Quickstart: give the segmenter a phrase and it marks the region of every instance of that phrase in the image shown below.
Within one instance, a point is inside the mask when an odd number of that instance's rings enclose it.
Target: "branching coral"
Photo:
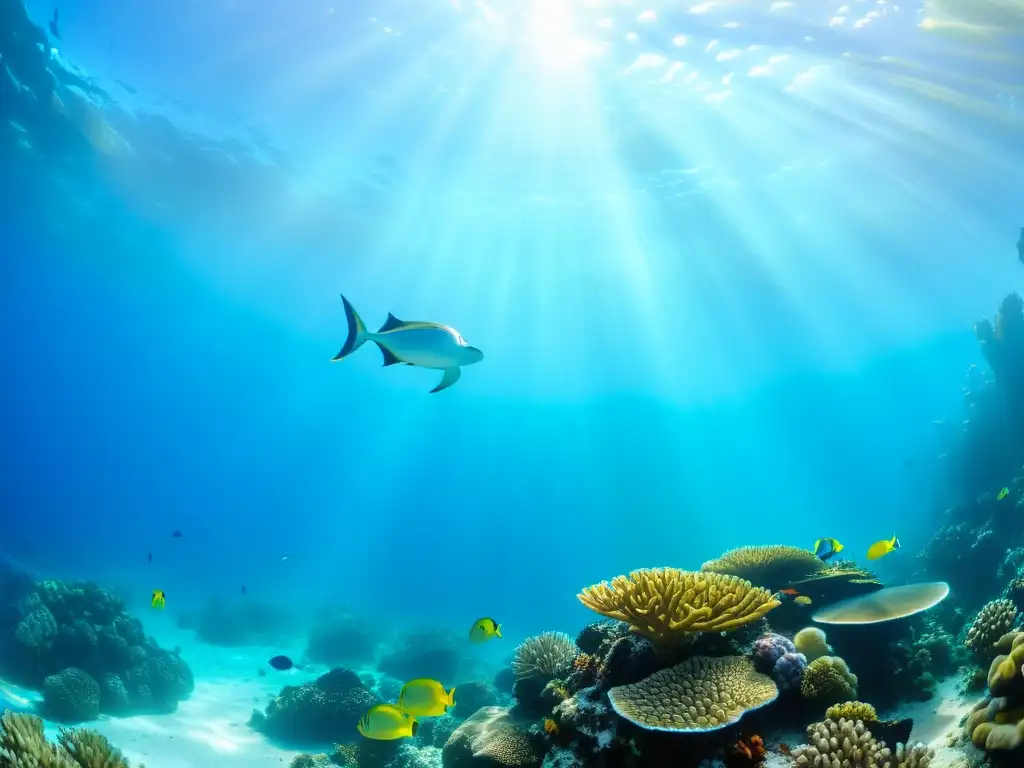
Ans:
[[[800,691],[804,697],[817,700],[823,703],[830,701],[836,702],[853,698],[856,694],[857,678],[850,671],[843,659],[832,656],[823,656],[810,663],[804,672]]]
[[[579,651],[573,640],[566,634],[558,632],[547,632],[528,638],[516,648],[512,668],[517,678],[541,677],[554,678],[569,672]]]
[[[1001,599],[989,602],[981,610],[967,633],[965,644],[969,649],[980,652],[991,650],[998,639],[1008,632],[1016,618],[1017,610],[1013,602],[1007,599]]]
[[[934,751],[920,744],[911,746],[897,745],[895,751],[874,738],[863,722],[843,719],[837,721],[829,719],[824,722],[810,725],[807,730],[809,745],[792,751],[799,768],[927,768],[934,756]]]
[[[773,591],[787,587],[792,582],[805,578],[811,574],[823,571],[827,567],[814,553],[797,547],[777,545],[769,546],[746,546],[728,551],[718,558],[704,563],[701,567],[701,571],[735,576]]]
[[[755,671],[753,663],[745,657],[701,657],[697,656],[656,673],[638,683],[612,688],[608,693],[609,700],[616,713],[644,729],[652,730],[702,732],[717,730],[736,722],[748,712],[767,705],[777,698],[778,690],[771,678]]]
[[[728,631],[757,620],[780,604],[771,593],[737,577],[715,573],[694,573],[671,568],[632,571],[628,576],[618,576],[609,584],[605,582],[584,589],[577,597],[584,605],[602,615],[627,622],[633,630],[659,644],[669,644],[694,632]]]
[[[17,714],[7,711],[0,718],[0,765],[4,768],[130,768],[130,764],[106,738],[97,732],[85,729],[60,729],[58,737],[59,745],[48,742],[44,734],[42,721],[33,715]]]

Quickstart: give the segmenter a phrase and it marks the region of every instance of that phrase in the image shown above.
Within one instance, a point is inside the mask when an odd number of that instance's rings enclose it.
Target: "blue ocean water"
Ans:
[[[773,543],[808,547],[821,535],[840,538],[852,552],[898,532],[904,548],[877,568],[888,581],[904,579],[948,501],[939,457],[948,451],[932,420],[961,419],[963,372],[981,360],[973,329],[1024,276],[1016,253],[1024,132],[1021,6],[1009,2],[995,20],[957,0],[914,3],[709,2],[691,7],[609,0],[396,2],[63,2],[53,51],[13,59],[16,0],[6,0],[0,172],[3,333],[0,554],[39,575],[101,582],[157,628],[213,599],[266,601],[305,616],[332,606],[373,622],[462,633],[481,615],[500,619],[508,640],[502,658],[524,637],[547,629],[574,633],[593,616],[575,600],[581,588],[639,567],[694,567],[736,545]],[[388,315],[448,323],[486,354],[452,389],[429,395],[439,372],[381,366],[373,344],[332,365],[347,333],[340,292],[375,329]],[[31,0],[27,15],[44,29],[53,7]],[[151,590],[167,592],[166,613],[149,611]]]

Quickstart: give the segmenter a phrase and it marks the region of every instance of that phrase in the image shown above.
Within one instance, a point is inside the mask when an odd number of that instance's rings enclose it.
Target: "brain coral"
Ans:
[[[804,673],[807,667],[807,659],[802,653],[790,652],[783,655],[775,665],[772,676],[781,690],[800,690]]]
[[[672,568],[657,568],[633,571],[627,576],[618,576],[609,584],[605,582],[584,589],[577,597],[585,606],[604,616],[627,622],[633,630],[657,643],[670,643],[693,632],[725,631],[734,629],[761,618],[780,603],[767,591],[734,576],[711,573],[695,573]]]
[[[818,658],[831,654],[832,650],[827,643],[825,634],[821,629],[814,627],[808,627],[801,630],[794,636],[793,641],[797,651],[804,654],[809,661],[813,661]]]
[[[752,658],[758,671],[769,673],[773,671],[777,662],[784,654],[797,652],[793,642],[784,636],[774,633],[768,633],[756,639],[752,649]]]
[[[608,693],[610,703],[617,714],[643,728],[650,730],[704,732],[723,728],[738,721],[748,712],[766,705],[777,699],[778,690],[771,678],[755,671],[752,661],[745,657],[703,657],[697,656],[658,672],[637,683],[611,688]]]
[[[843,659],[832,656],[824,656],[810,663],[804,672],[801,685],[802,696],[825,702],[830,701],[835,702],[852,699],[856,694],[857,678],[850,671]]]
[[[825,564],[812,552],[797,547],[776,545],[770,546],[748,546],[730,550],[717,559],[706,562],[701,566],[701,571],[732,575],[773,591],[786,587],[793,582],[825,569]]]
[[[526,729],[512,721],[506,708],[500,707],[486,707],[481,709],[457,728],[448,740],[443,749],[443,765],[468,765],[474,758],[484,764],[507,766],[511,768],[540,766],[541,753],[537,739],[530,736]]]
[[[969,649],[977,651],[985,651],[990,650],[999,638],[1009,631],[1017,615],[1017,610],[1013,602],[1007,599],[1002,599],[989,602],[981,610],[967,633],[965,644]]]
[[[812,724],[807,730],[809,745],[792,751],[798,768],[927,768],[934,756],[934,751],[921,745],[908,746],[898,745],[895,751],[875,739],[862,722],[843,719],[837,721],[829,719],[822,723]]]
[[[62,722],[75,723],[95,719],[99,716],[100,706],[100,687],[96,680],[87,673],[75,668],[68,668],[57,674],[49,676],[45,679],[43,687],[43,703],[46,716]]]
[[[545,632],[540,635],[528,638],[516,648],[512,666],[514,674],[520,679],[534,677],[554,678],[570,671],[573,662],[579,651],[573,640],[566,634],[558,632]]]

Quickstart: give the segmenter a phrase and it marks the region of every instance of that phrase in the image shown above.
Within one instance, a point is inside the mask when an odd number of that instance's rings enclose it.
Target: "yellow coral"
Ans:
[[[801,548],[781,545],[747,546],[728,551],[718,558],[704,563],[701,567],[701,571],[732,575],[773,591],[779,590],[788,586],[793,582],[823,570],[827,566],[812,552]]]
[[[585,606],[604,616],[629,623],[633,630],[659,644],[667,644],[695,632],[729,631],[759,619],[780,604],[771,593],[734,576],[712,573],[695,573],[673,568],[658,568],[633,571],[627,576],[618,576],[609,584],[605,582],[584,589],[577,597]]]
[[[651,730],[702,732],[717,730],[737,722],[748,712],[771,703],[778,697],[778,688],[771,678],[755,671],[752,661],[745,657],[703,657],[697,656],[658,672],[637,683],[611,688],[608,693],[610,703],[617,714],[642,728]]]
[[[843,659],[833,656],[823,656],[810,663],[804,671],[801,686],[801,692],[804,697],[818,700],[823,702],[830,701],[839,701],[852,698],[856,695],[857,678],[851,672]]]
[[[976,747],[988,751],[1005,751],[1014,750],[1024,744],[1024,710],[1007,710],[1008,704],[1005,698],[983,699],[975,706],[965,723],[965,733]]]
[[[870,704],[857,701],[849,701],[831,706],[826,711],[826,718],[837,722],[842,719],[853,721],[859,720],[864,722],[877,721],[877,713],[874,707]]]
[[[130,768],[130,764],[110,743],[105,737],[94,731],[86,729],[60,729],[58,737],[59,745],[51,743],[45,738],[42,720],[36,716],[5,711],[0,718],[0,766],[7,768]]]
[[[832,648],[828,645],[824,631],[816,627],[807,627],[797,632],[793,639],[797,652],[804,654],[809,662],[832,653]]]
[[[550,718],[545,718],[543,725],[545,733],[552,736],[559,734],[559,728],[556,722]]]
[[[993,647],[999,655],[991,663],[987,677],[988,686],[993,696],[1002,696],[1019,683],[1022,675],[1022,665],[1024,665],[1024,632],[1012,632],[1002,636]]]

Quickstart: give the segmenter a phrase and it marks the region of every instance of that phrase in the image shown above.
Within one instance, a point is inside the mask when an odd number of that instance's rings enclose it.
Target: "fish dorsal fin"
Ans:
[[[381,333],[394,330],[406,324],[405,322],[397,318],[389,312],[386,320],[377,332]]]

